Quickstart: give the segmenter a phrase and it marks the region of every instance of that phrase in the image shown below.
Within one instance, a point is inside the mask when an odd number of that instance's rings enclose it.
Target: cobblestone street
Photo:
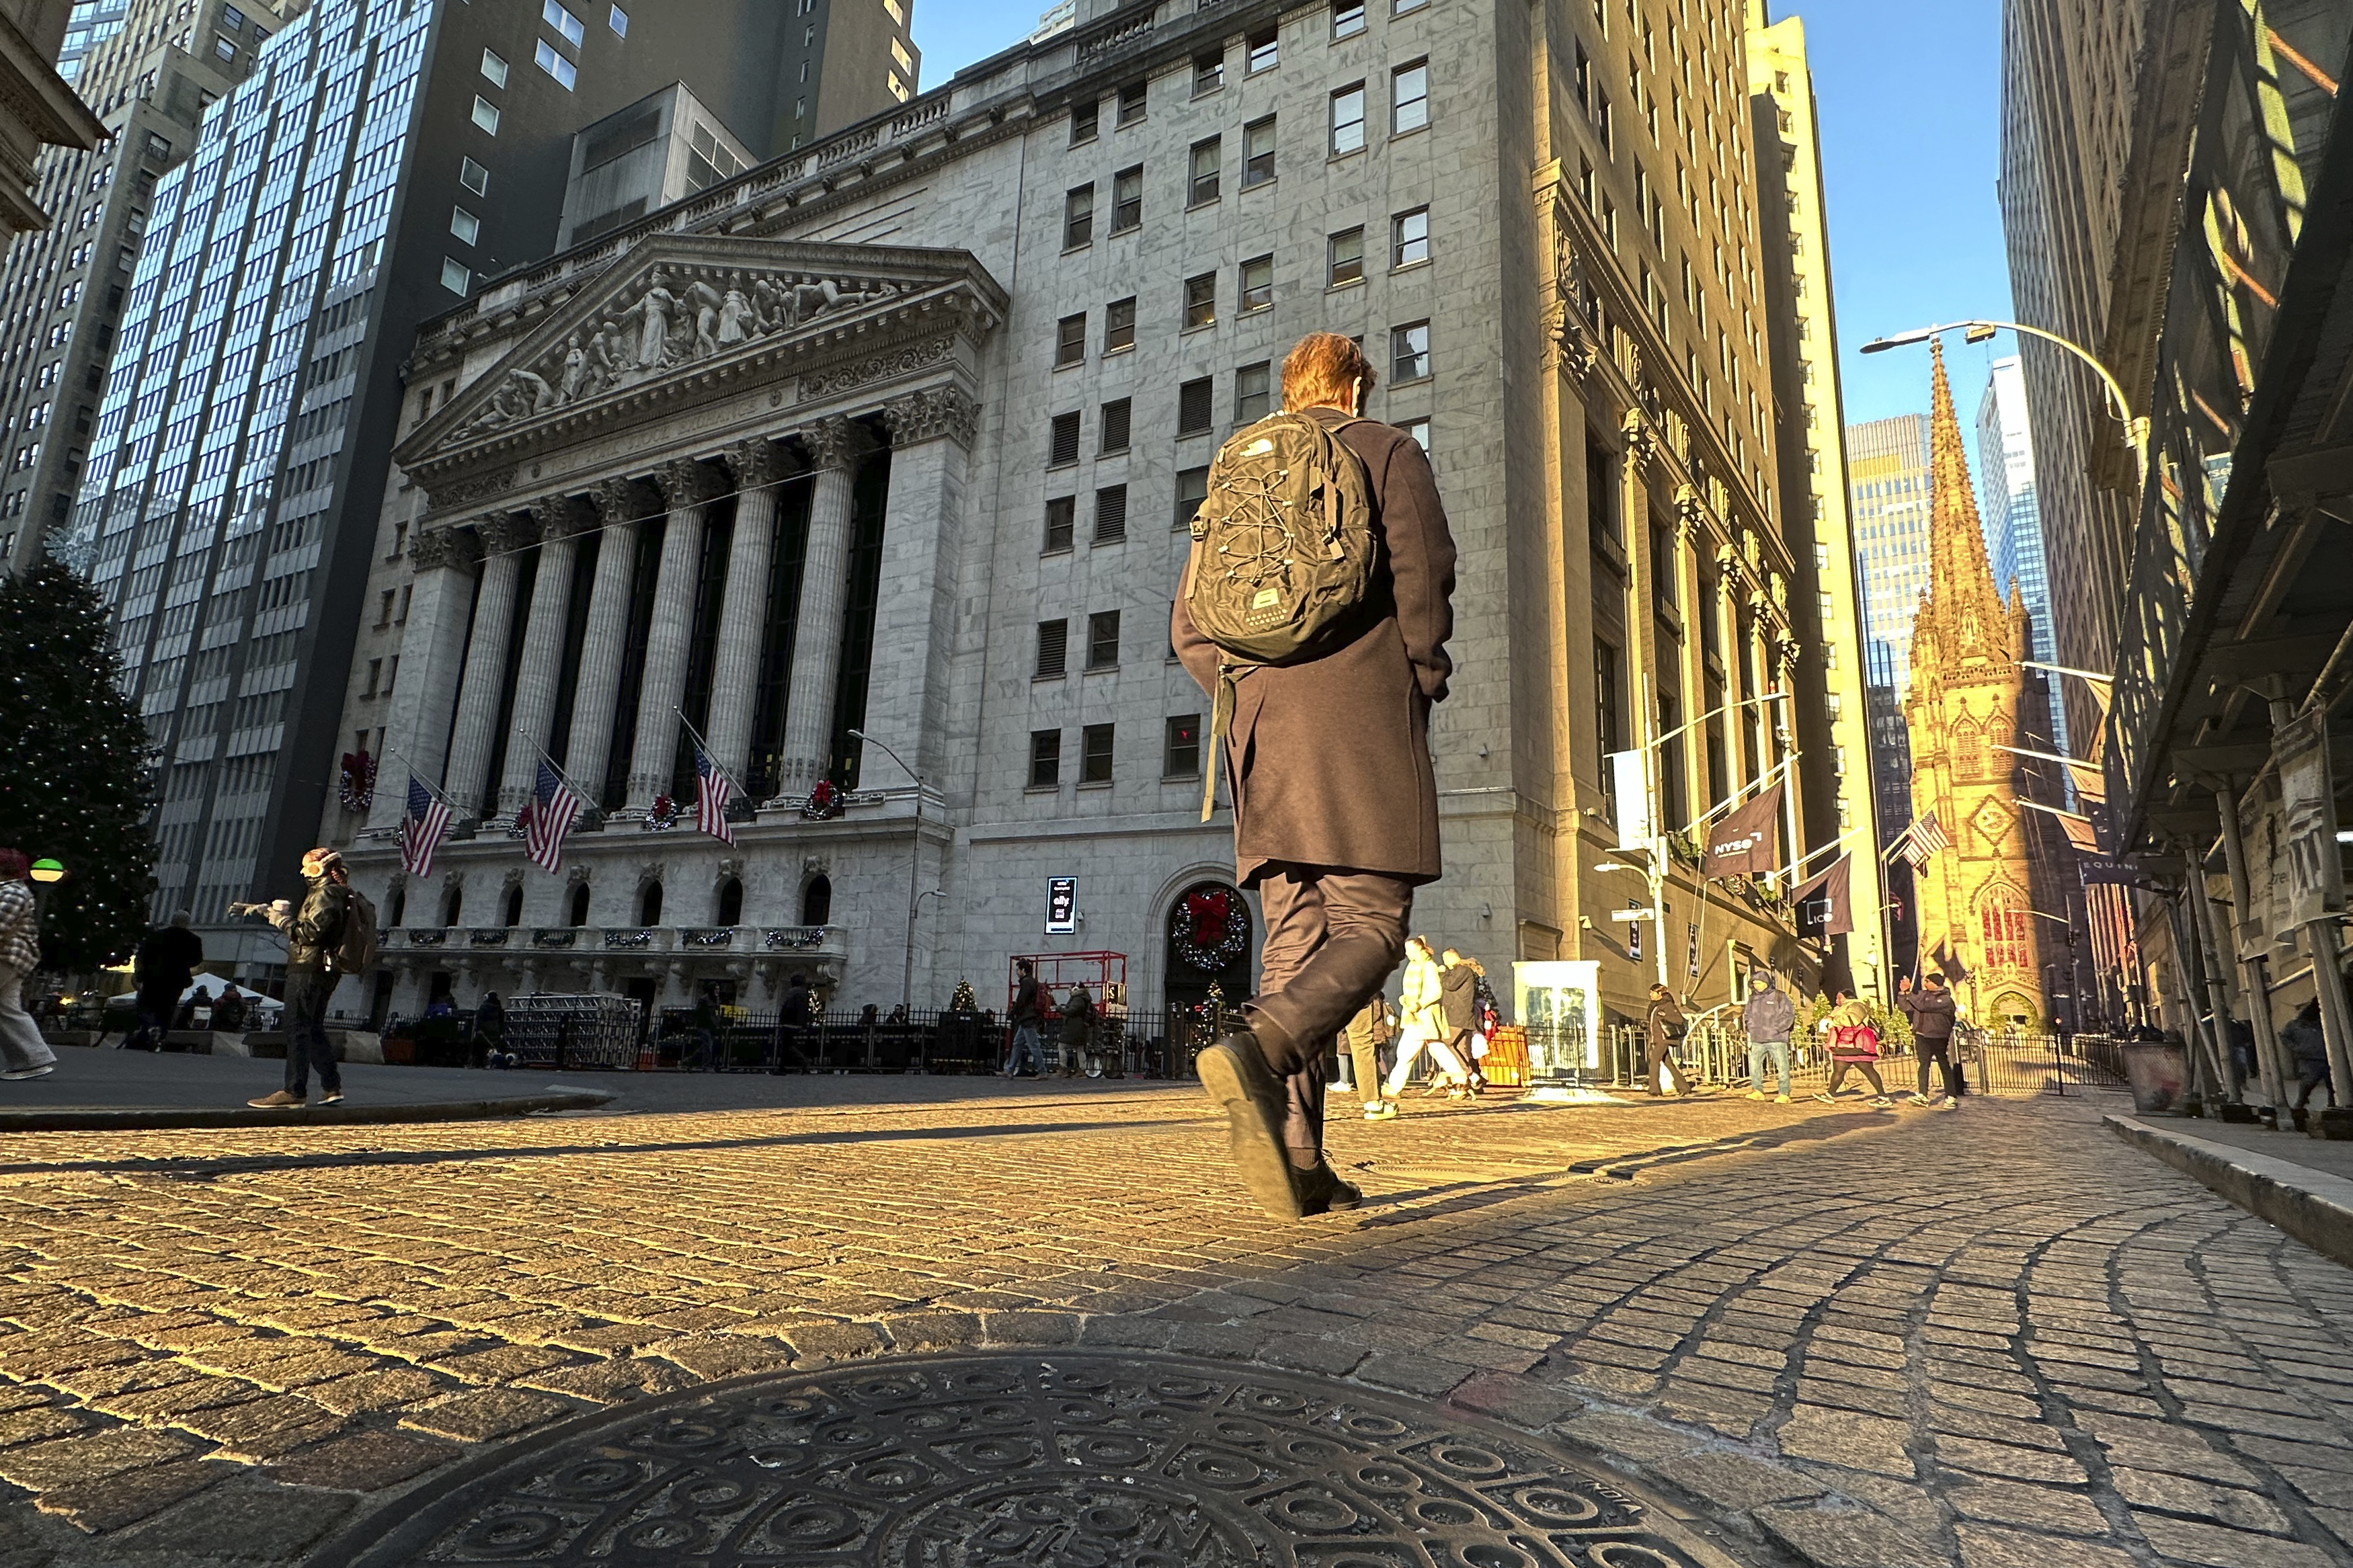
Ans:
[[[2292,1568],[2353,1560],[2353,1277],[2104,1131],[2105,1099],[1972,1103],[1957,1114],[1745,1102],[1427,1110],[1377,1127],[1335,1115],[1334,1153],[1368,1189],[1356,1214],[1277,1226],[1238,1201],[1203,1101],[1180,1087],[897,1081],[788,1109],[589,1115],[435,1127],[17,1136],[0,1141],[0,1477],[15,1489],[0,1527],[5,1568],[332,1563],[452,1463],[570,1416],[740,1373],[993,1345],[1141,1350],[1349,1382],[1546,1434],[1657,1493],[1738,1561],[1755,1564]]]

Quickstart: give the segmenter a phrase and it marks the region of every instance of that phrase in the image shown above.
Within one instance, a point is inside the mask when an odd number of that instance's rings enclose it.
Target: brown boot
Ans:
[[[1238,1174],[1254,1199],[1272,1216],[1295,1220],[1303,1213],[1299,1183],[1309,1173],[1293,1172],[1282,1140],[1289,1102],[1254,1034],[1238,1029],[1199,1052],[1195,1068],[1208,1095],[1228,1115],[1229,1148]]]

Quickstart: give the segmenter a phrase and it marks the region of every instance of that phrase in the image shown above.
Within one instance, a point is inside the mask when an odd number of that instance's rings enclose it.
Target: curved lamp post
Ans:
[[[1924,328],[1874,340],[1861,346],[1862,353],[1873,353],[1931,340],[1947,331],[1962,331],[1968,343],[1984,342],[2003,330],[2049,342],[2071,353],[2098,375],[2112,400],[2136,459],[2135,487],[2144,482],[2147,467],[2148,418],[2133,415],[2120,383],[2104,363],[2087,349],[2071,340],[2041,328],[2006,321],[1971,320]]]

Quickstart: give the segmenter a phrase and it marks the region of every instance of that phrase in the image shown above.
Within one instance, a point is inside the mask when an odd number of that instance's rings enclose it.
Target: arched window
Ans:
[[[741,923],[744,893],[740,879],[731,877],[722,883],[717,895],[715,925],[731,928]]]
[[[574,928],[585,927],[588,922],[590,891],[587,884],[582,883],[573,889],[570,902],[570,923]]]
[[[405,917],[406,897],[405,888],[396,888],[391,892],[387,905],[387,917],[385,923],[387,929],[401,925]]]
[[[1989,970],[2014,973],[2030,973],[2031,951],[2031,914],[2025,898],[2016,888],[2002,882],[1987,887],[1978,900],[1983,964]]]
[[[801,910],[801,924],[805,926],[823,926],[830,922],[831,888],[828,877],[820,875],[811,879],[805,888]]]
[[[503,923],[510,928],[521,925],[523,909],[523,889],[519,884],[508,889],[506,900]]]
[[[453,886],[449,890],[445,900],[443,926],[453,927],[459,924],[462,910],[462,886]]]
[[[648,927],[658,925],[662,919],[662,887],[659,881],[648,883],[641,894],[640,910],[640,925]]]
[[[1952,728],[1951,742],[1955,777],[1972,779],[1981,776],[1984,765],[1983,732],[1974,721],[1963,718]]]

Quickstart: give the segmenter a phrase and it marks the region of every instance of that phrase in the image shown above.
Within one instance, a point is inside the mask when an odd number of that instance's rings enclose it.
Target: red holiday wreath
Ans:
[[[671,829],[679,820],[680,811],[676,802],[667,793],[657,795],[649,805],[644,826],[649,830],[660,831]]]
[[[364,812],[372,808],[377,765],[375,759],[364,750],[342,756],[339,782],[339,796],[343,808],[354,812]]]
[[[1214,973],[1223,971],[1247,953],[1250,932],[1250,921],[1247,905],[1232,889],[1211,884],[1197,887],[1181,897],[1172,942],[1176,959],[1193,969]]]

